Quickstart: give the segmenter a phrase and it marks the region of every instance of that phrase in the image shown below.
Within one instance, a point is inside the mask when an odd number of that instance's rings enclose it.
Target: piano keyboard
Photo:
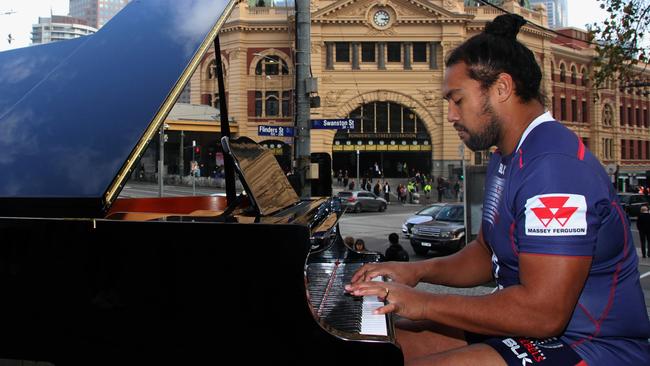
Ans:
[[[353,275],[364,263],[336,263],[312,263],[307,267],[308,287],[311,304],[317,317],[330,326],[341,331],[366,335],[388,336],[387,316],[382,314],[373,314],[374,310],[384,305],[383,301],[375,296],[355,297],[345,292],[344,285],[349,283]],[[374,280],[381,281],[380,277]]]

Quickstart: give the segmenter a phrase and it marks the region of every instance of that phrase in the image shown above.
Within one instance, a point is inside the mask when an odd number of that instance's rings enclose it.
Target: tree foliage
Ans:
[[[595,64],[594,84],[597,88],[607,80],[617,79],[625,83],[633,82],[638,72],[634,72],[634,65],[649,63],[648,34],[650,23],[650,0],[597,0],[602,8],[608,13],[608,18],[599,23],[594,23],[588,27],[595,42],[597,54]]]

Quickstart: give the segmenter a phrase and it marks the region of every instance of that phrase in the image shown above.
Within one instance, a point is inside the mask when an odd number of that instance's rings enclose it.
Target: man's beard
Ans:
[[[495,113],[487,97],[485,97],[482,109],[482,115],[487,115],[488,119],[488,122],[484,129],[478,133],[472,133],[468,131],[469,137],[466,143],[467,147],[473,151],[477,151],[486,150],[493,146],[497,145],[498,142],[501,135],[501,130],[502,122],[498,116]]]

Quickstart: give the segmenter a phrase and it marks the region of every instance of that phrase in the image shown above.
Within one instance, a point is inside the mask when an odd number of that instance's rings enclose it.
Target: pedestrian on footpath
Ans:
[[[385,257],[386,261],[398,261],[409,262],[409,257],[408,253],[399,243],[399,236],[395,233],[391,233],[388,237],[390,245],[387,249],[385,253]]]
[[[640,212],[637,219],[637,228],[639,232],[640,241],[642,256],[643,258],[647,258],[648,252],[648,244],[650,244],[650,215],[648,207],[644,205],[640,208]]]
[[[384,198],[387,202],[389,205],[390,203],[390,194],[391,190],[388,181],[385,181],[383,186]]]
[[[430,193],[432,189],[430,182],[427,182],[423,189],[424,191],[427,202],[428,203],[430,197]]]

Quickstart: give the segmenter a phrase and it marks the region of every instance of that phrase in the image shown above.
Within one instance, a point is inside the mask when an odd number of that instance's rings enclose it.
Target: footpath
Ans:
[[[428,197],[420,190],[416,192],[417,199],[413,203],[409,203],[407,195],[407,202],[405,203],[400,202],[397,195],[397,188],[399,184],[406,186],[408,182],[408,178],[392,178],[378,179],[374,178],[371,184],[373,188],[375,184],[378,180],[382,191],[381,197],[384,198],[383,191],[383,184],[386,180],[388,182],[391,190],[390,195],[390,204],[398,204],[408,206],[424,206],[438,202],[438,193],[434,186]],[[338,184],[336,178],[334,178],[332,184],[333,195],[337,195],[340,191],[349,191],[348,187],[343,187],[342,184]],[[449,190],[442,198],[442,202],[447,203],[462,202],[461,200],[457,199],[453,196],[453,191]],[[355,186],[354,190],[361,190],[358,186],[355,179]]]

